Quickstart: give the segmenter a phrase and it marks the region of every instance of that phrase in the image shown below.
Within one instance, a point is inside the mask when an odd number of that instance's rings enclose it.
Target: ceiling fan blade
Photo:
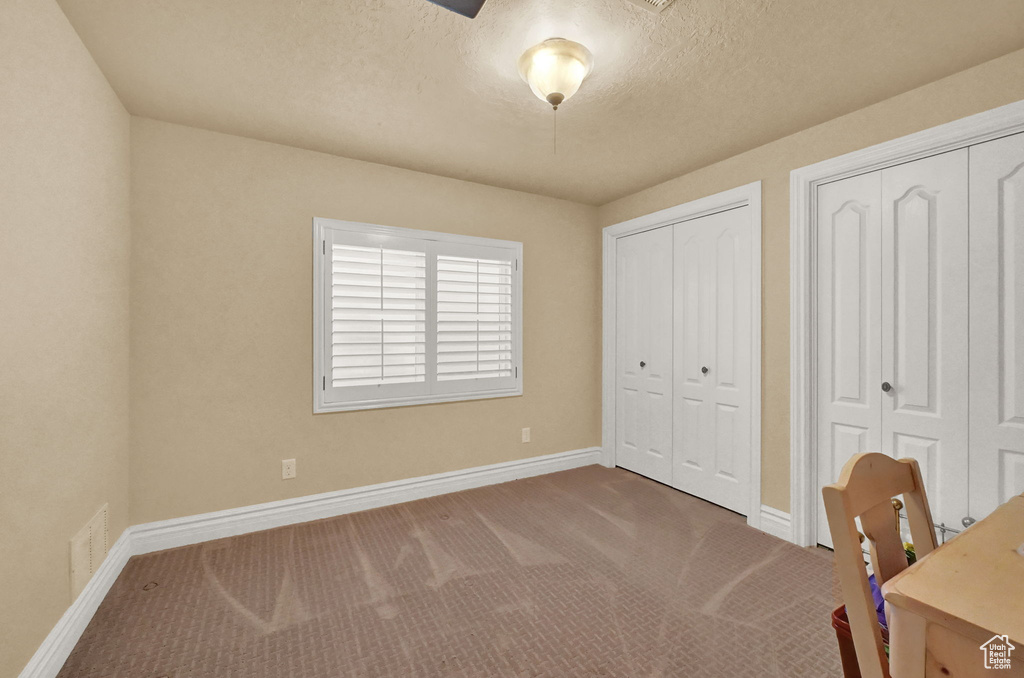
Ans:
[[[434,4],[471,19],[476,17],[486,0],[428,0]]]

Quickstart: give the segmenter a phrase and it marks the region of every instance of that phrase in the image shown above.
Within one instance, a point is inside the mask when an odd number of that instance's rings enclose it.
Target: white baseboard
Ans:
[[[133,526],[126,529],[110,550],[103,563],[76,600],[63,615],[18,678],[52,678],[57,675],[109,590],[131,556],[205,541],[314,520],[540,475],[601,463],[601,448],[582,449],[415,478],[267,503]]]
[[[140,554],[360,511],[473,488],[600,463],[602,459],[600,447],[577,450],[455,471],[249,506],[139,525],[131,528],[133,554]]]
[[[760,511],[760,530],[766,533],[789,542],[793,542],[793,534],[790,514],[766,505],[762,505]]]
[[[102,563],[77,598],[65,612],[20,674],[20,678],[52,678],[58,674],[101,603],[132,554],[131,543],[131,528],[127,528],[113,545]]]

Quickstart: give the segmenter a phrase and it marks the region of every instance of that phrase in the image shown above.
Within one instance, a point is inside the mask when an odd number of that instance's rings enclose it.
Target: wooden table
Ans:
[[[1003,505],[990,515],[887,582],[882,589],[888,605],[891,646],[890,673],[892,678],[971,678],[1024,677],[1024,556],[1017,551],[1024,543],[1024,494]],[[986,669],[981,645],[998,634],[1006,635],[1015,649],[1010,654],[1010,669]]]

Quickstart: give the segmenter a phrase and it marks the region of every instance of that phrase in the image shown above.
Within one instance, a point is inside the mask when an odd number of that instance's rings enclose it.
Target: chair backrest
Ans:
[[[837,483],[823,487],[822,493],[835,553],[835,559],[862,678],[889,678],[888,665],[862,552],[860,538],[855,519],[860,517],[865,539],[869,543],[872,567],[879,586],[906,568],[908,563],[892,499],[902,494],[917,558],[925,556],[937,547],[933,523],[919,467],[914,459],[896,460],[884,454],[868,453],[854,456],[845,465]]]

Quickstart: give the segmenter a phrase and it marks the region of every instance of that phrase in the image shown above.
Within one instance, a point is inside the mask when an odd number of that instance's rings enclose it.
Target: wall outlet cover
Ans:
[[[286,459],[282,461],[282,479],[292,479],[296,477],[296,459]]]

